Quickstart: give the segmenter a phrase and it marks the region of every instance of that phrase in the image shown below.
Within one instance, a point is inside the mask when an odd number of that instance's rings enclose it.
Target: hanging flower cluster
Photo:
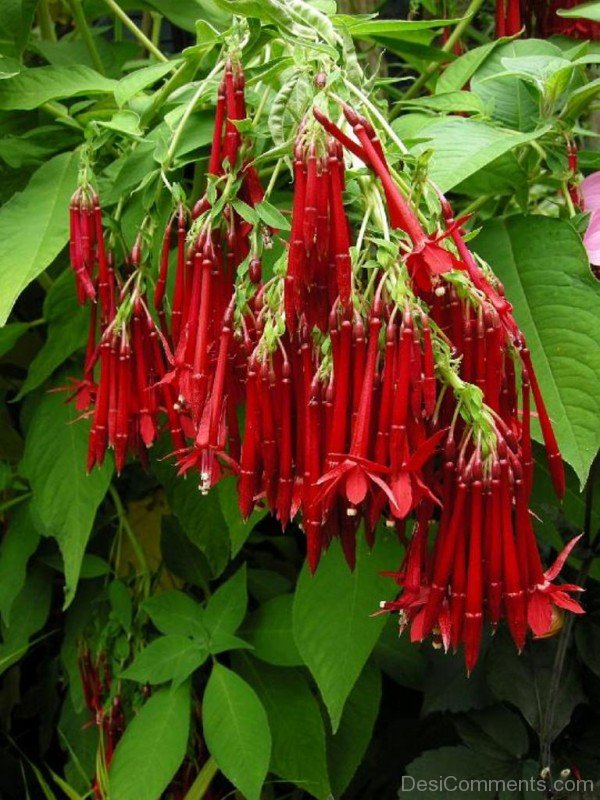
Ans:
[[[495,13],[495,28],[496,38],[518,36],[522,31],[524,25],[528,33],[544,39],[553,36],[565,36],[570,38],[597,41],[600,37],[600,23],[584,17],[569,17],[559,16],[558,11],[562,9],[571,9],[583,4],[586,0],[496,0]]]
[[[284,527],[297,518],[306,534],[309,567],[314,571],[325,548],[338,537],[350,567],[354,565],[357,533],[361,522],[370,543],[382,518],[407,543],[406,558],[394,577],[401,591],[396,600],[382,604],[383,611],[396,611],[415,641],[433,635],[447,649],[464,645],[468,670],[476,664],[485,619],[494,627],[504,618],[519,650],[529,629],[538,637],[551,630],[554,607],[582,611],[570,594],[579,587],[554,584],[572,542],[551,570],[543,572],[529,510],[533,465],[530,427],[533,398],[547,450],[550,472],[559,497],[565,493],[563,465],[526,344],[498,279],[467,247],[462,219],[455,219],[449,201],[438,192],[437,213],[427,220],[410,198],[405,174],[394,171],[372,120],[327,91],[319,75],[315,107],[304,114],[289,154],[293,170],[293,198],[289,241],[267,278],[263,263],[277,230],[263,216],[273,179],[264,191],[252,155],[252,142],[247,134],[244,72],[238,57],[230,57],[219,86],[207,190],[190,213],[181,202],[168,222],[150,311],[140,237],[119,274],[104,247],[98,199],[89,189],[79,189],[72,204],[72,262],[81,299],[98,300],[92,319],[84,379],[76,391],[80,407],[92,407],[89,467],[102,462],[107,447],[113,447],[118,470],[130,451],[143,459],[166,417],[180,473],[196,471],[204,494],[226,474],[237,475],[240,513],[246,518],[257,504],[268,508]],[[365,211],[355,239],[345,200],[360,182],[361,196],[353,206]],[[170,261],[175,269],[172,293],[167,292]],[[408,542],[406,522],[411,514],[417,520]],[[328,116],[333,107],[341,115],[338,125]]]

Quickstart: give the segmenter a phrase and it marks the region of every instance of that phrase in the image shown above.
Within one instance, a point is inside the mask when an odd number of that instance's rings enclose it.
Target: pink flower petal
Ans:
[[[585,178],[582,182],[579,187],[584,203],[584,210],[593,213],[600,209],[600,171],[597,171]]]
[[[600,266],[600,209],[592,214],[588,227],[584,235],[583,240],[584,245],[587,251],[590,262],[596,266]]]

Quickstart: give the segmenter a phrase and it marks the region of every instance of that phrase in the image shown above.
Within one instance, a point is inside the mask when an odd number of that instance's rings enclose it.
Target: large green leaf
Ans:
[[[235,658],[236,668],[256,692],[266,711],[272,736],[272,749],[270,770],[282,779],[293,783],[314,797],[325,800],[330,792],[327,769],[325,729],[319,705],[311,691],[306,679],[300,670],[280,668],[258,662],[251,655],[241,654]]]
[[[105,495],[112,475],[112,463],[108,458],[103,467],[94,469],[90,475],[86,475],[87,442],[89,431],[89,421],[77,420],[78,413],[73,404],[67,404],[62,391],[43,395],[35,407],[28,429],[22,466],[23,472],[30,481],[33,493],[31,504],[34,520],[42,533],[57,540],[64,560],[67,604],[72,600],[79,575],[82,560],[98,506]]]
[[[170,508],[177,517],[183,530],[193,544],[202,551],[210,565],[214,577],[219,576],[228,563],[230,548],[227,527],[221,509],[217,492],[211,492],[205,496],[200,493],[197,480],[192,474],[182,479],[173,468],[173,464],[166,458],[170,451],[165,447],[156,447],[153,469],[165,489]]]
[[[350,572],[337,540],[322,558],[315,575],[311,576],[305,564],[300,575],[296,591],[293,612],[293,631],[298,650],[315,679],[330,715],[334,733],[339,725],[344,705],[374,646],[385,623],[385,616],[372,617],[382,599],[391,598],[395,590],[392,582],[379,574],[382,570],[395,568],[400,561],[401,551],[396,538],[380,529],[376,545],[371,553],[360,534],[357,544],[357,560],[355,570]]]
[[[7,325],[0,329],[0,358],[10,351],[19,339],[30,327],[28,323],[15,322]]]
[[[190,688],[187,683],[175,689],[164,689],[153,694],[140,711],[129,723],[116,749],[110,768],[110,800],[158,800],[176,772],[186,752],[190,720]]]
[[[15,57],[19,57],[27,42],[30,32],[34,13],[39,0],[2,0],[2,12],[0,16],[0,53]]]
[[[411,151],[417,155],[432,149],[432,154],[428,163],[429,175],[443,192],[447,192],[503,155],[543,135],[547,128],[542,128],[530,133],[518,133],[511,130],[499,128],[481,121],[460,117],[442,119],[432,118],[419,126],[418,133],[419,138],[427,139],[411,147]],[[402,135],[407,122],[404,118],[394,122],[395,129]]]
[[[254,647],[253,654],[262,660],[277,666],[301,666],[303,662],[294,640],[292,626],[292,615],[293,597],[291,593],[279,595],[262,604],[257,611],[250,616],[242,632],[245,638]]]
[[[202,710],[203,732],[208,749],[222,772],[248,800],[259,800],[262,786],[268,771],[271,752],[271,736],[266,713],[254,690],[238,675],[216,662],[211,673],[204,696]]]
[[[181,591],[173,590],[152,596],[143,602],[143,608],[148,614],[156,627],[164,634],[174,634],[184,636],[205,636],[206,631],[202,622],[203,609],[193,598]]]
[[[524,652],[519,654],[506,631],[502,631],[495,637],[485,659],[488,686],[497,699],[515,705],[538,734],[543,728],[550,700],[557,643],[555,639],[543,640],[530,642]],[[586,701],[582,687],[577,665],[572,658],[567,657],[549,733],[553,740],[569,723],[575,706]]]
[[[600,23],[600,2],[599,1],[584,3],[570,8],[560,9],[556,12],[559,16],[567,18],[581,18],[591,20]]]
[[[409,635],[400,635],[398,629],[398,620],[395,615],[389,617],[387,622],[373,652],[373,659],[385,673],[400,685],[418,690],[422,690],[423,678],[427,662],[419,647],[410,641]]]
[[[88,306],[81,306],[77,303],[74,278],[70,270],[65,270],[52,286],[46,297],[44,305],[44,317],[48,324],[47,338],[44,344],[31,363],[25,380],[16,399],[19,399],[42,384],[70,355],[85,344],[89,323],[90,310]]]
[[[15,76],[0,82],[0,110],[30,110],[38,107],[51,100],[82,95],[112,93],[117,83],[86,66],[78,65],[69,67],[51,66],[39,67],[25,70]]]
[[[4,672],[27,652],[30,638],[42,628],[48,619],[52,593],[52,577],[50,571],[36,564],[30,571],[22,588],[16,596],[12,605],[10,625],[3,629],[0,647],[0,675]]]
[[[0,326],[5,323],[16,299],[26,286],[48,267],[66,243],[68,236],[68,204],[76,184],[78,157],[77,153],[65,153],[55,157],[39,168],[33,176],[24,191],[12,197],[0,210],[0,239],[2,246],[0,253]]]
[[[37,546],[39,539],[39,535],[34,526],[30,516],[28,504],[22,504],[16,508],[10,517],[8,526],[0,545],[0,613],[5,624],[10,622],[10,612],[15,599],[25,583],[27,563]]]
[[[590,465],[600,445],[600,345],[600,288],[590,272],[587,257],[579,236],[568,222],[541,216],[517,216],[486,223],[474,243],[476,251],[487,259],[504,284],[508,298],[513,303],[516,319],[526,336],[536,371],[563,456],[573,467],[583,485],[588,474]]]
[[[332,787],[335,796],[341,797],[359,765],[369,744],[379,709],[381,697],[381,672],[368,662],[360,675],[345,705],[338,730],[334,735],[329,735],[328,748],[328,762]]]
[[[214,594],[209,598],[204,612],[203,623],[210,634],[221,632],[231,634],[235,632],[245,617],[247,605],[246,565],[244,564],[230,579],[220,586]]]
[[[534,90],[520,78],[511,75],[503,63],[504,59],[525,56],[562,56],[562,51],[555,45],[546,41],[529,39],[520,41],[512,41],[494,49],[477,69],[471,80],[471,90],[478,95],[491,110],[492,117],[502,124],[519,131],[532,131],[540,119],[540,101]]]
[[[131,665],[122,673],[121,677],[143,683],[158,684],[173,680],[179,683],[183,681],[207,659],[208,653],[206,647],[185,636],[179,635],[166,635],[156,639],[144,648],[137,656]]]

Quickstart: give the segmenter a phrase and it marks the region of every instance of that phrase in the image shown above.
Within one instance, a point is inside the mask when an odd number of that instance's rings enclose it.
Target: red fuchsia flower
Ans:
[[[569,595],[584,589],[574,584],[557,584],[553,583],[561,572],[565,563],[571,552],[581,538],[579,536],[572,539],[564,548],[550,568],[543,573],[543,580],[535,584],[530,591],[527,619],[530,628],[536,637],[545,637],[551,629],[553,624],[553,608],[558,607],[579,615],[585,613],[579,602]]]
[[[579,188],[583,202],[583,211],[590,213],[589,222],[583,240],[591,264],[600,268],[600,170],[585,178],[580,185]]]

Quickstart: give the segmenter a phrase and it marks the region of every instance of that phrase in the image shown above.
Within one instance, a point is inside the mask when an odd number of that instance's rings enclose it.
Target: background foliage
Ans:
[[[193,93],[212,67],[233,10],[249,18],[256,50],[287,23],[275,4],[255,0],[126,0],[4,0],[0,17],[0,294],[0,509],[3,531],[0,547],[0,713],[4,732],[0,754],[1,797],[88,797],[96,774],[96,792],[116,800],[223,798],[234,788],[244,798],[395,798],[403,775],[516,778],[537,775],[552,748],[552,768],[600,781],[600,561],[597,556],[600,519],[593,465],[600,445],[600,294],[580,238],[586,218],[573,207],[565,142],[576,137],[583,173],[600,168],[592,107],[599,89],[597,44],[564,39],[493,40],[491,6],[424,3],[410,21],[385,19],[408,10],[389,7],[381,19],[339,15],[334,21],[370,72],[372,96],[388,101],[390,117],[413,158],[472,219],[474,249],[491,263],[505,286],[532,352],[569,473],[568,495],[560,508],[553,500],[542,457],[533,490],[538,532],[548,563],[573,533],[585,532],[570,566],[571,577],[587,581],[585,618],[557,622],[557,636],[531,643],[519,657],[502,630],[485,644],[485,654],[468,680],[461,658],[397,638],[396,619],[369,616],[395,588],[380,572],[403,559],[397,538],[382,531],[372,552],[360,545],[355,572],[349,572],[336,541],[312,578],[304,565],[303,535],[292,524],[284,534],[258,510],[246,524],[239,517],[231,478],[203,498],[191,478],[177,480],[165,447],[153,448],[148,472],[133,463],[117,478],[110,464],[85,475],[88,425],[57,390],[81,370],[89,312],[78,306],[67,262],[68,210],[84,145],[96,154],[95,174],[105,206],[120,213],[120,233],[129,247],[147,210],[160,228],[170,210],[170,198],[160,193],[162,169],[193,195],[202,184],[212,129],[214,97],[202,94],[174,150],[172,135]],[[263,92],[268,111],[260,122],[282,143],[291,122],[291,99],[304,74],[289,48],[247,70],[251,92]],[[112,674],[100,700],[107,710],[121,703],[126,725],[107,773],[97,724],[85,704],[79,669],[86,649]],[[463,55],[443,44],[444,10],[458,22]],[[283,177],[274,196],[276,206],[289,209],[289,175]],[[319,0],[315,6],[332,15],[335,3]]]

